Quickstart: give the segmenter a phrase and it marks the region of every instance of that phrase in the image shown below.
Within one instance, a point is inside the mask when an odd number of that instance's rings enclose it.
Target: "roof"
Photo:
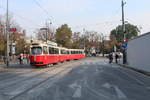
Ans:
[[[150,35],[150,32],[143,34],[133,38],[134,39],[130,39],[129,41],[137,39],[145,36]]]

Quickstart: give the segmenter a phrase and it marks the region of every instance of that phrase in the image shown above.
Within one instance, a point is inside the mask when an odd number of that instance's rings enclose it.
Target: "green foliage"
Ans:
[[[3,52],[5,48],[5,43],[4,36],[0,35],[0,52]]]
[[[67,24],[65,24],[63,25],[56,30],[56,36],[55,34],[56,41],[58,44],[64,47],[70,48],[71,46],[72,41],[71,40],[72,36],[72,32],[71,28],[69,28]]]
[[[137,26],[130,24],[125,24],[125,28],[126,32],[125,30],[126,39],[128,40],[134,37],[138,36],[138,34],[140,31],[137,27]],[[119,42],[123,42],[124,34],[122,25],[119,25],[119,26],[112,30],[110,36],[115,36],[115,37],[118,43]]]

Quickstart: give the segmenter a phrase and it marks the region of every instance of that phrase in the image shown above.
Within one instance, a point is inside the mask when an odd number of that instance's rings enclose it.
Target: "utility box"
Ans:
[[[144,34],[137,37],[133,39],[129,40],[128,44],[127,53],[127,59],[128,65],[137,69],[143,70],[149,72],[150,72],[150,32],[145,34]]]

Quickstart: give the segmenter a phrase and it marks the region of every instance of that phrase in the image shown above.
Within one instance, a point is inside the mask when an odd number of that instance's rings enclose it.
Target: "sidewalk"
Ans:
[[[147,72],[143,70],[138,69],[134,67],[130,66],[127,64],[123,64],[123,58],[121,58],[120,61],[118,59],[118,65],[120,65],[122,67],[126,67],[127,68],[135,71],[141,73],[145,75],[150,76],[150,72]]]
[[[28,66],[30,64],[26,62],[28,61],[25,59],[24,58],[22,66],[19,62],[20,61],[11,61],[10,60],[9,67],[7,67],[5,63],[4,62],[0,62],[0,70],[2,68],[15,68],[16,66],[16,68],[21,66],[22,67]]]

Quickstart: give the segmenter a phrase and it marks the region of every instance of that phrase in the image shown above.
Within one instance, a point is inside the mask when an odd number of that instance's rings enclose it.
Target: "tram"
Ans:
[[[32,43],[31,47],[30,48],[30,63],[31,65],[40,66],[48,65],[53,64],[58,64],[56,63],[72,60],[76,60],[80,59],[85,58],[85,54],[83,49],[69,49],[61,47],[58,47],[56,43]]]

